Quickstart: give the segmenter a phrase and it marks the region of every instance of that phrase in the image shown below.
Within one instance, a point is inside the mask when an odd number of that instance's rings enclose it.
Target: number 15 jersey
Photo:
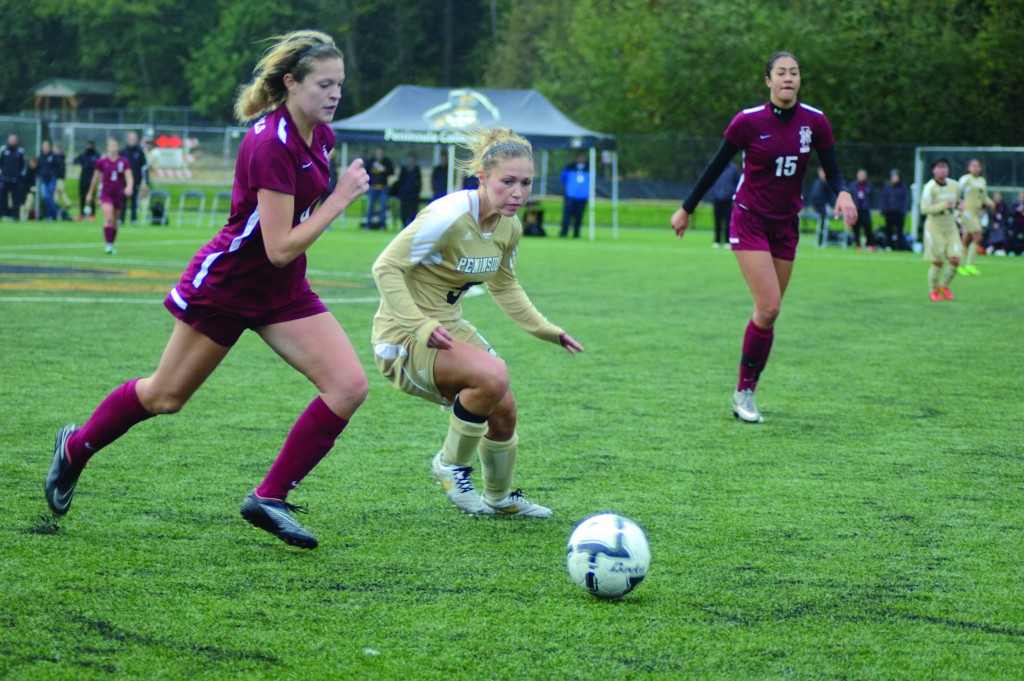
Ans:
[[[822,111],[798,102],[794,113],[785,121],[773,112],[771,102],[762,105],[743,110],[734,117],[724,134],[728,141],[743,151],[743,166],[742,177],[734,199],[739,207],[771,220],[786,220],[798,215],[803,206],[802,185],[812,149],[818,152],[832,148],[835,143],[830,124]]]

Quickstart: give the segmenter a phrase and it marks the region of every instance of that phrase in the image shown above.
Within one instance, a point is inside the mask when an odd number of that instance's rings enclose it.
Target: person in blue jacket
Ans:
[[[589,196],[590,174],[585,152],[577,152],[574,162],[567,165],[561,172],[561,179],[564,189],[564,201],[563,216],[560,237],[567,237],[571,221],[573,225],[573,237],[578,239],[583,216]]]

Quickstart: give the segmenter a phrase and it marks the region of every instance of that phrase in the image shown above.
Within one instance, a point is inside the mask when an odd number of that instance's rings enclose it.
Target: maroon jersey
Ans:
[[[294,196],[293,228],[311,215],[328,185],[329,176],[328,155],[334,144],[335,134],[327,124],[317,124],[313,131],[312,145],[306,144],[283,104],[278,109],[256,122],[242,141],[238,156],[232,193],[231,212],[228,222],[209,243],[198,252],[171,293],[174,304],[184,311],[192,301],[219,308],[250,312],[274,309],[294,301],[310,290],[306,277],[306,255],[302,254],[284,267],[276,267],[268,259],[262,237],[257,198],[258,189],[272,190]]]
[[[734,200],[739,207],[772,220],[783,220],[797,216],[803,205],[801,187],[812,149],[818,152],[832,147],[835,143],[830,124],[822,112],[799,102],[790,120],[783,121],[772,112],[769,103],[740,111],[723,134],[728,141],[743,151],[743,166],[742,177]]]
[[[104,155],[96,162],[94,172],[99,174],[101,184],[100,199],[123,197],[126,186],[126,172],[130,172],[130,162],[122,155],[113,160]]]

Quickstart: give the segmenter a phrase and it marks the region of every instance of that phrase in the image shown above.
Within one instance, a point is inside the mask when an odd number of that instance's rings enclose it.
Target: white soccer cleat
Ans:
[[[548,518],[554,514],[551,509],[525,499],[522,494],[522,490],[517,489],[508,496],[497,502],[493,502],[483,497],[483,502],[490,511],[497,515],[520,516],[540,518]]]
[[[490,508],[484,505],[474,488],[470,476],[473,468],[468,466],[463,467],[444,463],[442,459],[443,451],[436,453],[432,463],[432,470],[435,477],[450,501],[464,513],[476,515],[486,515],[495,513]]]
[[[753,390],[741,390],[734,391],[733,398],[733,413],[736,418],[746,423],[750,423],[754,424],[763,422],[764,420],[755,403]]]

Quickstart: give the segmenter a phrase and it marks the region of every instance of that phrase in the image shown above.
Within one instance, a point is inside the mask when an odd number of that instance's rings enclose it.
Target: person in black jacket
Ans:
[[[121,152],[123,156],[127,158],[130,163],[135,189],[129,200],[130,206],[130,220],[133,225],[137,223],[137,211],[140,192],[148,186],[148,165],[144,149],[139,143],[138,135],[133,131],[126,134],[127,145]]]
[[[441,151],[439,157],[438,165],[433,168],[431,176],[432,196],[432,201],[447,194],[448,180],[448,153],[445,151]]]
[[[81,171],[79,182],[80,214],[77,220],[83,220],[87,215],[90,220],[94,220],[95,207],[95,199],[90,201],[87,212],[86,199],[92,181],[95,165],[100,156],[96,150],[94,141],[90,140],[86,142],[85,150],[74,158],[74,163],[80,166]]]
[[[422,178],[421,169],[414,154],[409,154],[405,163],[400,170],[399,176],[393,187],[394,193],[400,200],[400,211],[403,227],[409,225],[415,218],[418,211],[420,194],[422,189]]]
[[[16,221],[20,219],[20,208],[26,195],[23,183],[28,167],[28,159],[24,149],[18,144],[18,138],[16,134],[10,134],[6,145],[0,148],[0,216],[8,215]]]
[[[886,249],[901,250],[907,250],[907,246],[904,231],[905,218],[910,204],[910,197],[908,187],[903,183],[901,175],[898,169],[891,169],[888,183],[884,186],[882,194],[882,211],[885,221],[884,231],[886,238]]]

